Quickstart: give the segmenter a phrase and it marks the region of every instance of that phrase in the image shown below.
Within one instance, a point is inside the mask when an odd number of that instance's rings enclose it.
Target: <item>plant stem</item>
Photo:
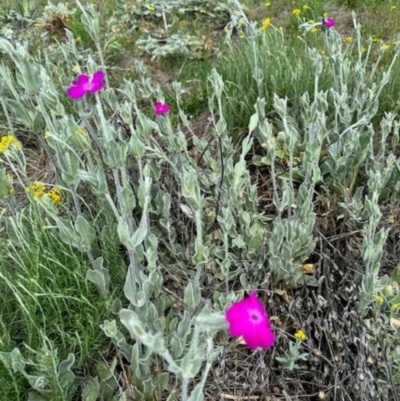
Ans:
[[[14,136],[15,136],[15,132],[8,110],[6,103],[3,96],[0,96],[0,101],[2,105],[4,113],[4,114],[6,117],[7,122],[10,133]]]
[[[160,5],[161,3],[162,14],[164,26],[165,31],[168,33],[168,25],[167,23],[165,10],[164,6],[164,2],[165,1],[161,0]]]

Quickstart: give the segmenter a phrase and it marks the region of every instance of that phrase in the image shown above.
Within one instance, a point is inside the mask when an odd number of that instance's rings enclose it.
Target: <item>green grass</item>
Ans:
[[[184,83],[184,93],[181,94],[182,107],[188,115],[196,116],[208,107],[207,100],[207,78],[213,66],[212,61],[208,58],[204,58],[192,60],[182,57],[171,57],[161,60],[159,69],[162,71],[172,72],[172,78],[180,82]],[[175,94],[170,91],[167,97],[167,101],[174,105],[175,102]]]
[[[85,370],[88,375],[94,368],[94,363],[106,352],[108,342],[99,326],[110,316],[110,304],[115,298],[114,293],[120,292],[124,273],[123,261],[119,251],[115,233],[105,223],[100,251],[109,265],[114,287],[108,297],[100,297],[96,289],[85,277],[90,266],[87,257],[61,241],[56,228],[51,228],[48,222],[44,222],[34,209],[27,209],[21,219],[19,226],[25,228],[13,230],[13,241],[7,241],[3,236],[1,240],[2,246],[8,252],[2,252],[0,258],[0,289],[1,293],[0,314],[1,328],[0,351],[5,352],[18,347],[26,358],[32,358],[40,371],[39,357],[30,351],[42,349],[48,342],[57,352],[58,361],[65,360],[70,352],[77,356],[74,367],[75,370]],[[9,385],[6,399],[15,399],[11,396],[15,390],[13,386]]]
[[[225,83],[225,96],[227,100],[224,107],[228,123],[228,128],[240,137],[240,133],[245,131],[250,117],[254,112],[254,106],[258,95],[266,99],[267,114],[272,110],[273,98],[274,93],[281,97],[287,97],[290,105],[294,110],[298,107],[301,95],[307,91],[312,95],[314,91],[314,76],[312,72],[312,61],[309,56],[306,43],[298,37],[286,36],[278,29],[270,29],[263,34],[254,45],[251,41],[244,40],[236,46],[228,50],[225,55],[217,64],[217,68]],[[333,81],[330,73],[322,74],[319,90],[327,90]],[[263,80],[259,90],[254,75],[256,65],[262,72]]]

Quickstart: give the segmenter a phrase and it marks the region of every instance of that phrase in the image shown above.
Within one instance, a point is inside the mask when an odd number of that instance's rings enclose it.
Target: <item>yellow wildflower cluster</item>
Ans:
[[[262,31],[265,31],[269,26],[271,22],[271,19],[269,18],[265,18],[263,22],[263,24],[261,28]]]
[[[61,189],[57,187],[53,187],[47,194],[47,196],[51,198],[53,202],[57,205],[59,205],[62,203],[61,196]]]
[[[376,301],[380,304],[382,304],[384,300],[382,296],[380,295],[376,295],[375,297]]]
[[[46,187],[44,184],[37,182],[27,188],[26,190],[27,192],[32,194],[34,198],[39,198],[44,196],[45,195]]]
[[[304,331],[300,329],[300,330],[297,331],[294,335],[296,339],[301,340],[305,340],[307,339],[307,335],[306,335],[305,331]]]
[[[0,153],[3,153],[10,149],[10,147],[14,146],[15,148],[19,149],[21,146],[20,142],[12,135],[7,135],[0,138]]]
[[[151,6],[148,6],[148,8],[150,12],[154,12],[155,11],[155,7],[153,5],[149,5]]]
[[[48,196],[56,205],[60,205],[62,203],[61,196],[61,189],[57,187],[53,187],[52,189],[47,192],[46,191],[47,189],[45,184],[37,182],[35,182],[35,183],[28,187],[26,189],[27,192],[32,194],[34,198],[40,198],[46,196]]]
[[[346,37],[344,40],[345,42],[350,44],[351,43],[353,42],[353,38],[350,36]]]
[[[392,310],[398,310],[396,309],[400,306],[399,305],[398,303],[394,303],[391,307]]]
[[[381,48],[384,50],[387,50],[390,46],[387,44],[383,44]]]
[[[301,9],[297,9],[299,8],[295,9],[292,11],[293,16],[294,15],[295,16],[299,16],[301,12]]]
[[[267,2],[263,5],[265,5],[265,7],[270,7],[271,6],[271,2]]]

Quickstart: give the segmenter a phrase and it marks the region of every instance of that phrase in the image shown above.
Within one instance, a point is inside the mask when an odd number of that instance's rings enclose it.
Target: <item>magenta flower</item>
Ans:
[[[160,102],[156,102],[154,108],[155,106],[155,110],[154,112],[156,116],[159,115],[163,114],[167,114],[169,111],[169,105],[165,103]]]
[[[84,97],[86,93],[91,92],[96,92],[102,89],[104,85],[103,81],[105,74],[103,71],[96,71],[92,77],[83,74],[79,75],[76,81],[73,81],[72,85],[67,89],[67,94],[73,99],[78,99]]]
[[[275,338],[275,333],[271,330],[271,326],[266,312],[264,307],[257,297],[256,292],[252,291],[251,295],[241,301],[233,303],[227,311],[225,315],[229,325],[229,329],[232,336],[242,336],[247,345],[252,349],[259,347],[267,348],[273,346]]]
[[[335,26],[336,23],[334,19],[330,17],[329,17],[325,19],[324,20],[322,23],[323,26],[327,28],[331,28],[331,27]]]

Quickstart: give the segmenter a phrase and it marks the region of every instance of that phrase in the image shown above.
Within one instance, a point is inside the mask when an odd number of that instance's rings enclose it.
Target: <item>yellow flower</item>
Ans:
[[[238,25],[243,25],[244,23],[243,19],[239,19],[238,21]]]
[[[395,39],[393,42],[392,40],[392,45],[396,46],[398,43]]]
[[[76,44],[77,43],[81,42],[81,38],[79,35],[75,40]]]
[[[310,19],[308,22],[311,24],[313,24],[315,21],[316,20]]]
[[[15,193],[14,187],[13,189],[12,187],[9,191],[9,194],[12,195]]]
[[[79,64],[77,64],[72,68],[72,72],[77,73],[81,72],[80,71],[80,67]]]
[[[325,13],[324,11],[323,16],[325,19],[328,15],[328,13],[326,12]]]
[[[51,198],[53,202],[57,205],[60,205],[62,202],[60,192],[61,194],[61,189],[57,187],[53,187],[47,194],[47,196]]]
[[[265,5],[265,7],[270,7],[271,6],[271,2],[267,2],[263,5]]]
[[[41,25],[41,23],[39,22],[37,22],[35,23],[34,24],[35,27],[40,27]]]
[[[391,307],[392,310],[396,310],[399,306],[399,304],[398,303],[394,303]]]
[[[311,29],[310,31],[311,33],[315,33],[319,30],[315,27]]]
[[[155,7],[152,5],[148,7],[149,11],[154,12],[155,11]]]
[[[0,153],[3,153],[7,151],[12,147],[14,147],[17,149],[21,148],[21,145],[19,141],[12,135],[7,135],[0,138]]]
[[[263,24],[261,28],[262,31],[265,31],[269,26],[271,22],[271,19],[269,18],[265,18],[263,22]]]
[[[350,44],[351,43],[353,42],[353,38],[350,36],[346,37],[344,40],[345,42]]]
[[[34,278],[30,278],[29,280],[31,283],[35,282],[35,279]]]
[[[32,193],[34,198],[37,198],[42,197],[45,195],[46,187],[43,183],[35,182],[34,184],[26,188],[26,192],[31,193]]]
[[[307,336],[304,330],[301,329],[297,331],[294,335],[296,339],[301,340],[301,341],[306,339],[307,337]]]
[[[44,138],[47,139],[49,137],[53,136],[51,132],[47,131],[44,133]]]
[[[303,5],[302,7],[303,11],[309,8],[308,7],[307,5]]]
[[[366,48],[363,46],[362,45],[360,49],[362,53],[366,51]]]
[[[387,50],[390,46],[387,44],[383,44],[381,48],[384,50]]]
[[[292,12],[293,15],[295,16],[299,16],[301,12],[301,10],[299,9],[294,9]]]
[[[376,295],[375,298],[378,303],[381,304],[383,303],[383,297],[380,295]]]
[[[244,39],[245,37],[246,36],[242,33],[240,33],[239,37],[240,39]]]
[[[390,8],[394,10],[395,8],[396,10],[396,6],[394,5]]]
[[[379,41],[379,38],[374,38],[371,40],[375,43]]]
[[[76,135],[84,137],[87,137],[88,135],[86,131],[84,130],[86,129],[84,129],[80,127],[81,128],[79,128],[74,132],[75,134]]]

